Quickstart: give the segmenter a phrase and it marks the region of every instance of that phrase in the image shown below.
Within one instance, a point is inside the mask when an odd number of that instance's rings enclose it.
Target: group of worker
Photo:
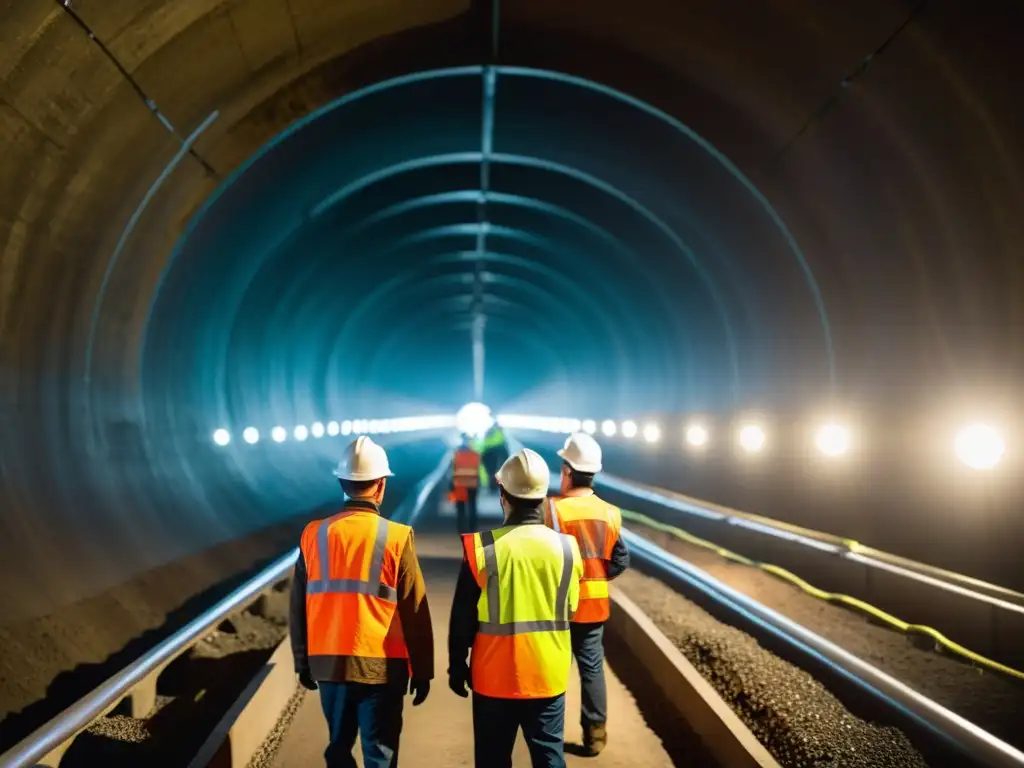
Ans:
[[[491,531],[462,533],[462,562],[452,605],[448,640],[450,689],[463,698],[471,694],[476,768],[510,768],[514,743],[521,729],[535,768],[564,767],[565,693],[573,657],[579,669],[582,693],[581,720],[585,755],[597,756],[608,741],[602,629],[610,613],[608,582],[628,568],[629,556],[621,537],[621,513],[593,492],[594,475],[602,469],[601,448],[589,434],[572,434],[558,454],[562,461],[559,495],[549,498],[550,470],[541,455],[524,447],[491,474],[498,491],[505,524]],[[335,516],[310,523],[303,532],[291,599],[291,632],[296,671],[303,687],[319,692],[330,735],[325,755],[328,768],[356,766],[352,753],[358,735],[366,768],[397,767],[404,695],[413,694],[413,707],[426,701],[434,674],[433,635],[425,584],[416,554],[412,529],[379,515],[391,469],[384,449],[363,435],[349,445],[335,472],[347,500]]]

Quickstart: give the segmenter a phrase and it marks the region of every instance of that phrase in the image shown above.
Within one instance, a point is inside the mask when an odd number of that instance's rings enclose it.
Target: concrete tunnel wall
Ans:
[[[780,402],[853,403],[895,413],[911,407],[946,409],[981,403],[1013,426],[1019,408],[1011,395],[1023,361],[1019,343],[1022,224],[1024,111],[1016,94],[1021,61],[1012,2],[838,2],[682,4],[666,0],[635,3],[505,0],[500,9],[498,63],[561,71],[615,88],[666,111],[709,140],[768,197],[801,247],[828,309],[837,369],[834,387],[810,300],[795,265],[774,266],[788,248],[749,199],[715,210],[723,177],[704,177],[676,147],[659,143],[632,155],[616,120],[587,122],[597,107],[581,104],[580,116],[530,115],[527,90],[504,137],[511,147],[532,144],[547,126],[576,131],[551,150],[594,170],[621,175],[622,185],[669,216],[673,207],[693,206],[699,221],[689,232],[706,254],[737,328],[736,351],[748,375],[716,403],[697,383],[729,375],[715,335],[702,326],[708,300],[680,271],[669,272],[665,288],[681,292],[676,315],[646,315],[636,299],[610,314],[641,318],[619,345],[608,415],[625,414],[647,391],[638,371],[654,369],[647,382],[658,409],[769,407]],[[489,62],[493,21],[491,4],[448,1],[324,3],[319,0],[154,0],[146,2],[7,0],[0,14],[0,433],[2,466],[0,572],[10,600],[30,585],[53,612],[176,557],[258,529],[299,502],[293,486],[251,484],[252,470],[211,449],[205,429],[210,410],[261,386],[290,409],[282,382],[238,378],[227,398],[210,371],[179,366],[179,377],[143,374],[172,371],[171,361],[201,363],[146,344],[147,335],[174,326],[176,300],[185,339],[225,331],[188,302],[189,272],[165,272],[174,243],[210,194],[263,145],[296,120],[365,85],[413,71]],[[528,331],[555,384],[519,398],[518,405],[562,403],[581,380],[548,324]],[[386,391],[389,403],[420,396],[392,380],[398,367],[380,362],[368,387],[343,374],[337,385],[357,408]],[[244,360],[258,356],[256,299],[235,321],[232,353]],[[586,270],[557,267],[595,293],[621,277],[597,260]],[[510,320],[493,328],[496,351],[525,348]],[[135,546],[116,534],[125,510],[136,510],[131,537],[161,546]],[[509,311],[550,308],[513,294]],[[384,338],[399,359],[415,338]],[[276,468],[301,485],[309,471],[293,465]],[[261,274],[265,287],[289,273],[280,264]],[[321,379],[323,361],[287,373]],[[185,154],[181,142],[218,113]],[[445,325],[432,343],[449,343],[456,331]],[[165,310],[150,317],[161,285]],[[545,192],[541,182],[525,177],[521,186]],[[615,216],[588,202],[592,218]],[[673,399],[679,381],[695,387]],[[4,604],[4,619],[22,609]],[[213,567],[209,584],[227,574]]]

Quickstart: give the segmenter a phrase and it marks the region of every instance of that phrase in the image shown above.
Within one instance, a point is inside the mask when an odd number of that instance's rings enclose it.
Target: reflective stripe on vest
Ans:
[[[398,583],[401,558],[411,535],[411,529],[381,517],[372,509],[353,505],[333,517],[309,524],[303,534],[301,547],[307,570],[306,597],[307,636],[311,667],[332,680],[341,657],[408,659],[408,653],[398,612]]]
[[[578,586],[582,571],[582,560],[573,539],[556,533],[541,525],[507,526],[492,532],[463,535],[463,543],[468,565],[482,592],[477,606],[478,630],[474,641],[471,665],[473,691],[486,696],[515,699],[549,698],[565,693],[571,661],[571,642],[569,631],[573,607],[578,601]]]
[[[620,535],[621,519],[618,509],[604,502],[594,494],[549,500],[546,518],[549,526],[558,531],[572,535],[578,543],[584,562],[584,575],[580,585],[580,604],[573,621],[579,623],[593,623],[606,621],[610,614],[609,588],[607,578],[607,562]]]
[[[388,534],[389,520],[379,517],[376,528],[368,577],[365,581],[352,579],[329,579],[330,566],[329,529],[333,523],[353,513],[344,512],[332,518],[322,521],[317,534],[318,554],[320,569],[320,579],[307,581],[307,594],[360,594],[374,596],[392,603],[397,603],[397,589],[383,583],[381,579]]]
[[[479,623],[478,633],[496,636],[507,636],[532,632],[551,632],[568,630],[572,615],[568,599],[573,567],[573,553],[570,539],[560,535],[563,558],[562,571],[555,602],[555,619],[502,623],[500,619],[501,595],[494,535],[491,530],[479,534],[483,547],[485,570],[487,577],[488,621]],[[509,602],[514,601],[514,595],[510,590]]]
[[[453,461],[453,477],[454,485],[461,487],[478,487],[479,481],[480,459],[479,455],[469,450],[461,449],[455,453]]]

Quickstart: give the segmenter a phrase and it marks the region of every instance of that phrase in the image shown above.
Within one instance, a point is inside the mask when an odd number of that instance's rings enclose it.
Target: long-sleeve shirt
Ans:
[[[312,667],[308,649],[308,628],[306,614],[306,586],[308,580],[304,558],[300,554],[296,564],[290,603],[290,623],[291,641],[296,672],[310,674],[314,679],[333,682],[350,682],[380,684],[406,677],[411,666],[411,676],[417,680],[429,680],[434,678],[434,652],[433,631],[425,584],[415,548],[414,535],[410,532],[409,539],[400,557],[397,588],[398,598],[396,620],[400,620],[410,660],[355,656],[329,657],[329,669],[315,659]],[[365,510],[369,506],[349,500],[344,507]]]

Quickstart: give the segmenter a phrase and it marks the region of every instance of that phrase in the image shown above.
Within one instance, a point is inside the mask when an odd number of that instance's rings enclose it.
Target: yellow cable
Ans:
[[[946,649],[979,665],[1024,681],[1024,673],[976,653],[949,639],[932,627],[907,623],[863,601],[848,595],[828,592],[815,587],[786,569],[770,564],[762,563],[735,553],[707,540],[698,537],[684,530],[630,510],[621,510],[623,518],[634,521],[668,534],[701,548],[711,551],[728,560],[759,569],[791,583],[810,596],[830,602],[843,604],[865,613],[902,632],[927,636]],[[851,549],[857,547],[857,541],[843,540]]]

